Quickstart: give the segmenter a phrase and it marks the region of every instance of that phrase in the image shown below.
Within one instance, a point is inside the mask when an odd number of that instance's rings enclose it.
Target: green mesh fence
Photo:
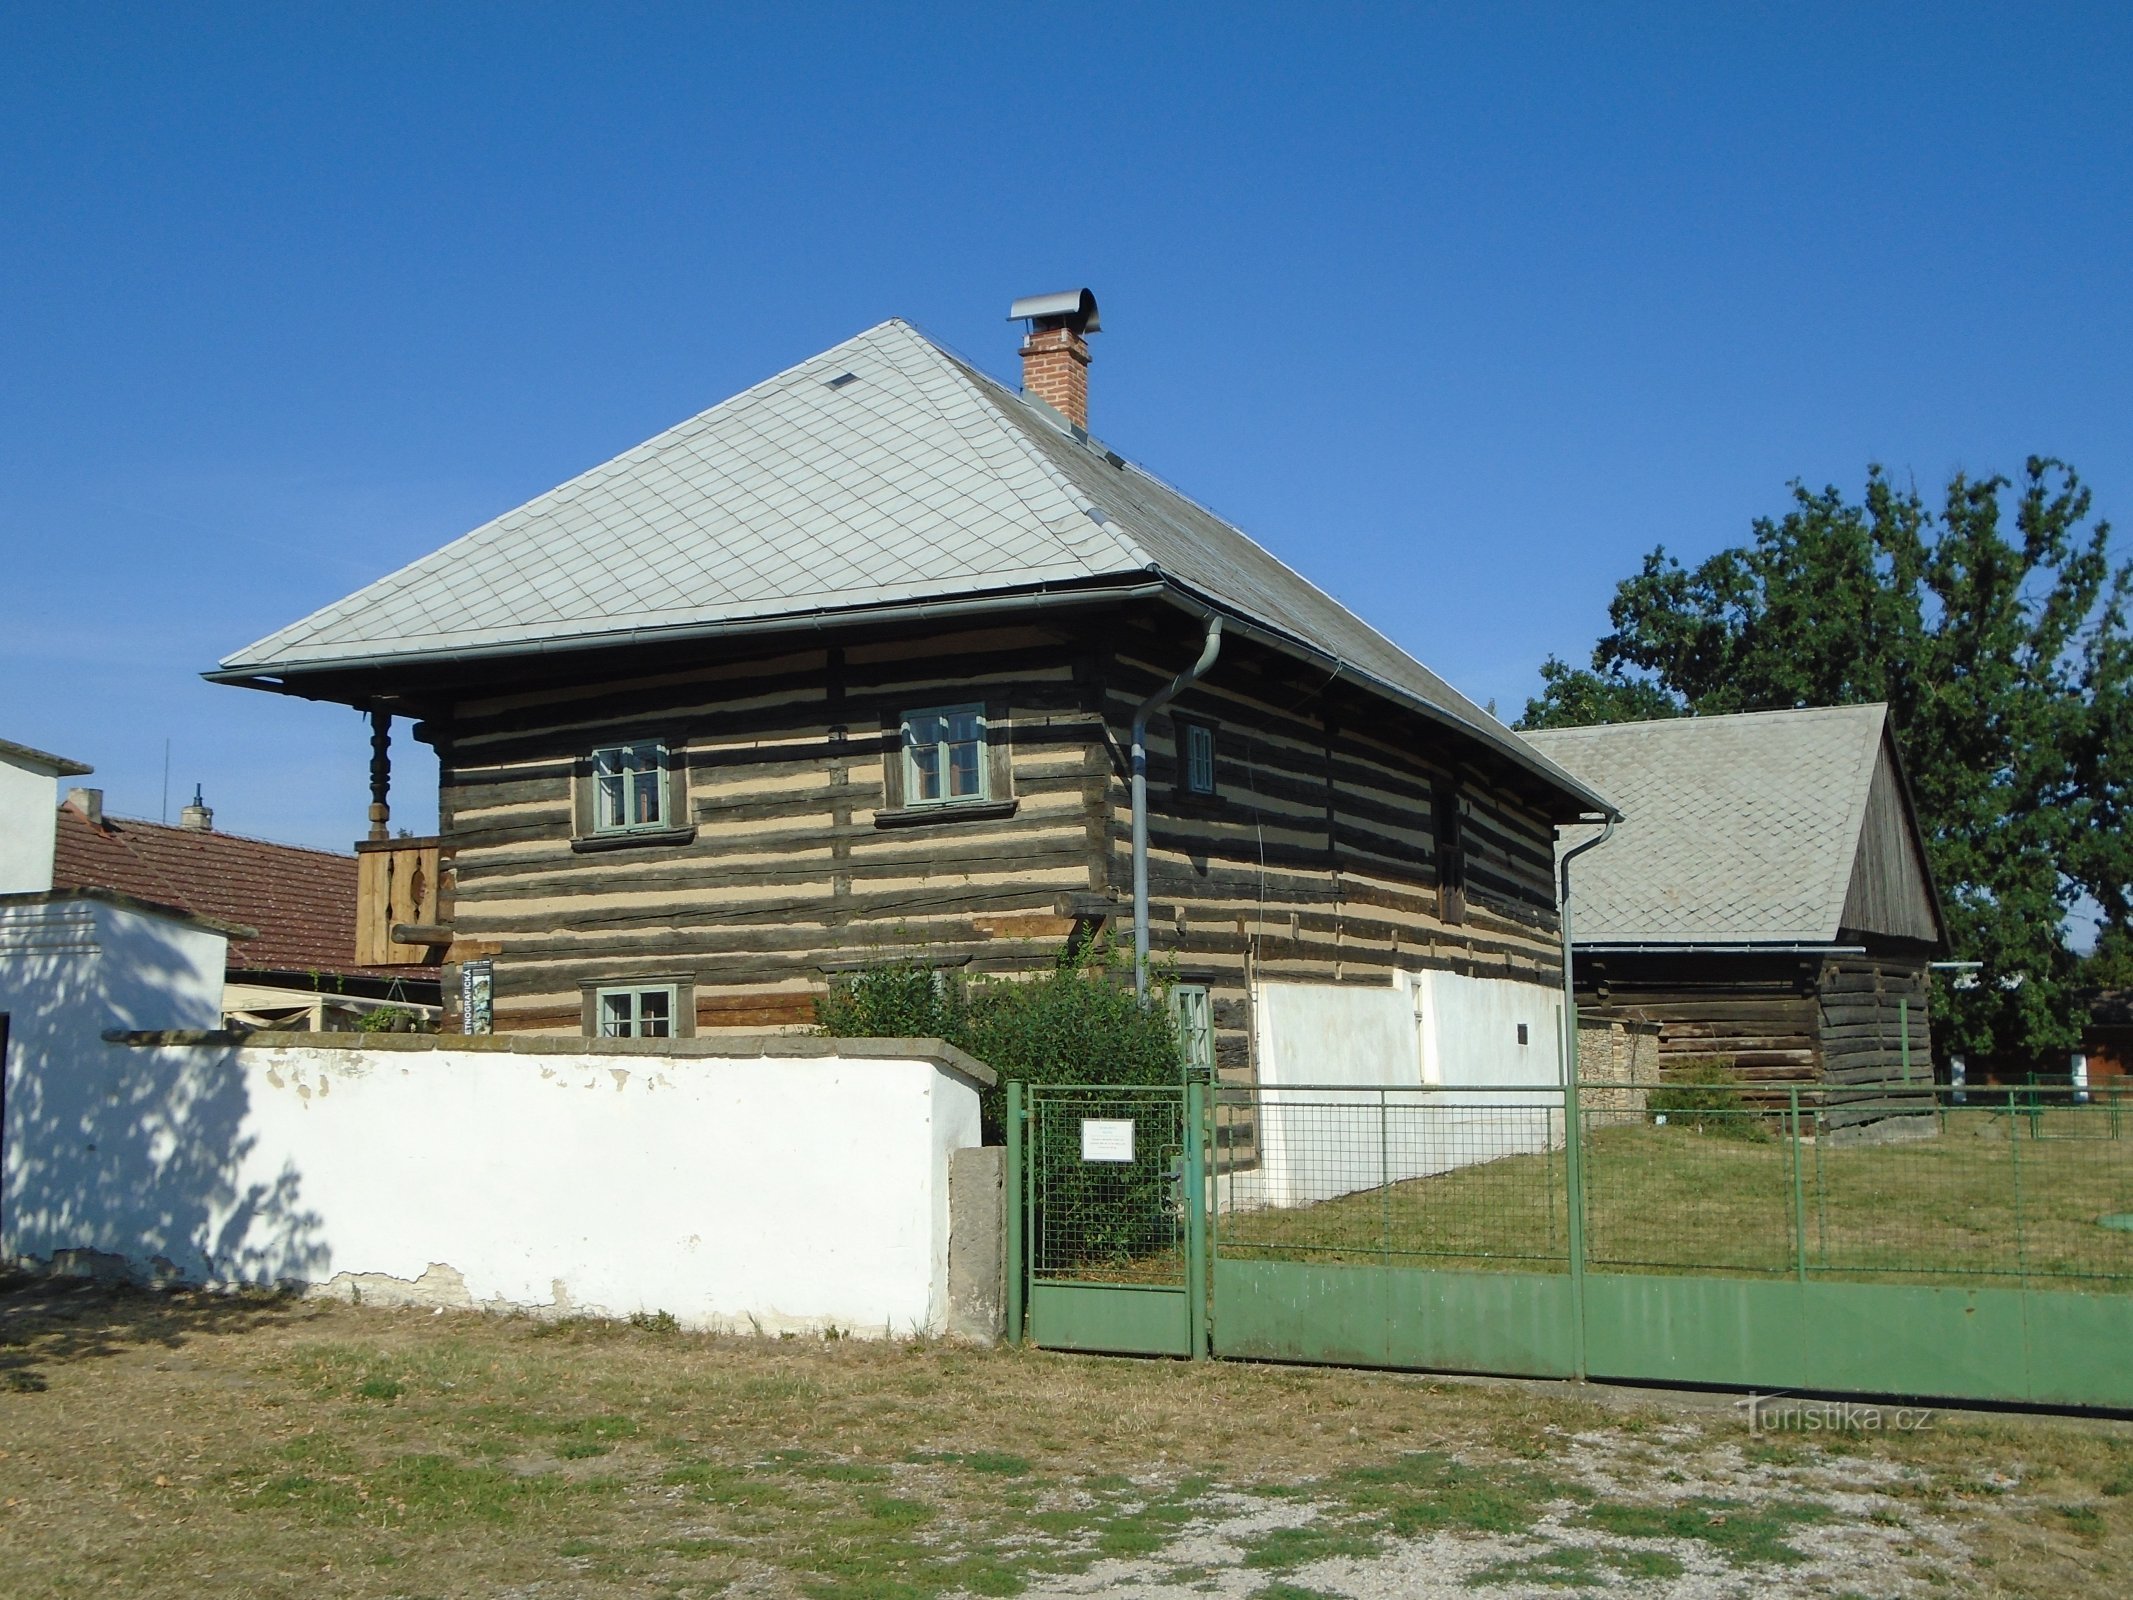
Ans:
[[[2069,1088],[1829,1090],[1776,1084],[1744,1096],[1680,1096],[1596,1083],[1582,1087],[1580,1162],[1586,1266],[1592,1271],[1709,1274],[2123,1290],[2133,1286],[2133,1099]],[[1443,1088],[1332,1089],[1222,1088],[1216,1095],[1212,1195],[1220,1256],[1538,1271],[1567,1267],[1572,1193],[1559,1091]]]
[[[1215,1241],[1218,1254],[1240,1258],[1565,1270],[1569,1261],[1562,1095],[1558,1090],[1224,1087],[1215,1096],[1215,1125],[1225,1131],[1214,1166]]]

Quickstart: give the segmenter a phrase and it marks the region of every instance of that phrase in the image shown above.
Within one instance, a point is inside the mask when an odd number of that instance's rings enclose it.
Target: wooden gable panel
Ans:
[[[1875,935],[1941,946],[1944,935],[1911,802],[1889,739],[1884,736],[1871,783],[1840,924],[1846,935]]]

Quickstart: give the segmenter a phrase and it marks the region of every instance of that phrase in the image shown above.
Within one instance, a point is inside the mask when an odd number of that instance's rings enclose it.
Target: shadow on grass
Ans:
[[[216,1292],[193,1289],[155,1290],[93,1281],[0,1271],[0,1393],[37,1393],[47,1388],[50,1370],[152,1347],[175,1349],[198,1337],[241,1332],[288,1320],[304,1303],[296,1292],[262,1289]]]

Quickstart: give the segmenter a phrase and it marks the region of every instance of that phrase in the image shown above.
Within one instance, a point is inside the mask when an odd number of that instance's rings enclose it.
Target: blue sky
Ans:
[[[1014,295],[1088,283],[1105,310],[1092,377],[1093,427],[1120,449],[1224,512],[1469,692],[1515,715],[1547,654],[1588,651],[1613,585],[1655,543],[1691,557],[1740,538],[1795,477],[1856,488],[1870,459],[1936,488],[1952,469],[2013,471],[2032,450],[2074,460],[2110,514],[2133,519],[2133,163],[2127,114],[2133,7],[1118,7],[62,7],[0,3],[0,735],[92,761],[118,813],[156,816],[170,741],[172,812],[197,781],[231,830],[342,847],[362,831],[365,745],[356,712],[201,683],[219,657],[777,369],[894,314],[1006,376]],[[395,821],[428,826],[433,769],[403,761]]]

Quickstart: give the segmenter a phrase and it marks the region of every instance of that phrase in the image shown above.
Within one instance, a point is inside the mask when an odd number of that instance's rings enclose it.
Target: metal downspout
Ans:
[[[1136,998],[1145,999],[1150,951],[1147,848],[1146,730],[1148,719],[1212,667],[1221,649],[1223,621],[1219,614],[1208,615],[1202,650],[1196,662],[1137,708],[1131,725],[1130,766],[1132,881],[1135,958],[1134,974]]]
[[[1616,827],[1616,819],[1608,816],[1599,835],[1565,852],[1559,863],[1558,911],[1562,947],[1563,1015],[1563,1075],[1565,1154],[1572,1346],[1575,1377],[1583,1381],[1587,1375],[1584,1292],[1584,1244],[1585,1201],[1582,1165],[1582,1130],[1579,1098],[1578,1035],[1574,987],[1570,864],[1578,856],[1606,842]]]
[[[1605,843],[1616,827],[1616,818],[1606,818],[1601,832],[1593,838],[1566,851],[1559,862],[1559,891],[1558,908],[1561,939],[1565,1029],[1565,1080],[1574,1087],[1576,1078],[1576,1033],[1572,946],[1570,867],[1576,857]]]

